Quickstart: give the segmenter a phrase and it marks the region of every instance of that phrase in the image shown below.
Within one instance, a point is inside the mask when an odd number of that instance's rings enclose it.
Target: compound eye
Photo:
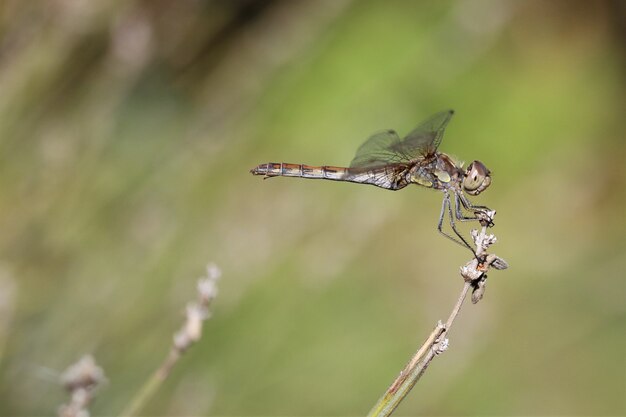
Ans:
[[[474,195],[478,194],[488,187],[491,181],[489,171],[480,161],[474,161],[468,166],[463,183],[464,190],[470,194]]]

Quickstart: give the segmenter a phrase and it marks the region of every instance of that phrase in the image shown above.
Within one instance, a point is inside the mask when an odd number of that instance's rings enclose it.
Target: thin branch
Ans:
[[[207,276],[202,278],[198,282],[198,300],[187,305],[186,314],[186,321],[178,332],[174,334],[172,348],[162,364],[144,384],[121,414],[124,417],[136,415],[142,410],[170,374],[172,369],[187,349],[202,337],[202,323],[210,318],[209,306],[217,294],[216,280],[221,276],[221,270],[211,263],[207,268]]]
[[[460,269],[461,274],[464,280],[464,285],[445,325],[439,322],[396,379],[369,412],[368,417],[375,417],[390,416],[422,376],[432,360],[448,348],[448,341],[447,336],[471,288],[473,289],[472,298],[473,304],[481,300],[485,289],[486,273],[491,266],[497,269],[506,269],[508,266],[505,261],[498,257],[486,253],[488,247],[497,241],[494,235],[487,235],[487,229],[496,211],[486,213],[486,221],[482,222],[482,228],[480,233],[472,229],[472,237],[477,248],[476,252],[477,256]]]

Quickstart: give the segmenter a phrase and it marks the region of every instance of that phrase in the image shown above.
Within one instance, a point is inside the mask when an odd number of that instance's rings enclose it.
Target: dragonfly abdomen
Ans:
[[[347,169],[343,167],[327,166],[312,166],[301,164],[279,163],[271,163],[261,164],[249,171],[254,175],[262,175],[266,177],[284,176],[289,177],[298,177],[314,179],[343,180],[346,173]]]

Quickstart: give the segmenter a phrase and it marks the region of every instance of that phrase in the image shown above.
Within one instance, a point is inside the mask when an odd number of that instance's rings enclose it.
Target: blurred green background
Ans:
[[[253,1],[204,1],[6,0],[0,9],[0,416],[50,415],[68,398],[56,381],[58,373],[85,353],[93,353],[109,379],[91,408],[93,416],[118,414],[164,357],[207,262],[215,261],[224,272],[203,340],[187,352],[144,415],[363,415],[371,408],[438,320],[446,318],[462,285],[458,270],[470,255],[435,232],[441,194],[414,186],[393,193],[369,186],[279,178],[263,182],[247,170],[266,161],[337,165],[348,164],[358,146],[374,131],[394,127],[402,136],[434,112],[451,107],[457,111],[440,149],[467,161],[480,158],[493,172],[492,187],[473,201],[497,209],[495,252],[510,262],[510,270],[491,273],[485,298],[477,305],[466,304],[451,334],[451,349],[435,362],[398,411],[399,415],[626,415],[626,221],[625,72],[626,34],[624,1]]]

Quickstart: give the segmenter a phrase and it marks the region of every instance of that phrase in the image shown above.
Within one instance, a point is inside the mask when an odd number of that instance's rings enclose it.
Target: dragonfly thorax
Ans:
[[[417,162],[412,168],[409,173],[410,182],[423,186],[440,190],[456,187],[460,187],[460,180],[464,177],[464,172],[460,167],[456,165],[452,158],[445,154],[441,153],[437,153],[428,158]]]

